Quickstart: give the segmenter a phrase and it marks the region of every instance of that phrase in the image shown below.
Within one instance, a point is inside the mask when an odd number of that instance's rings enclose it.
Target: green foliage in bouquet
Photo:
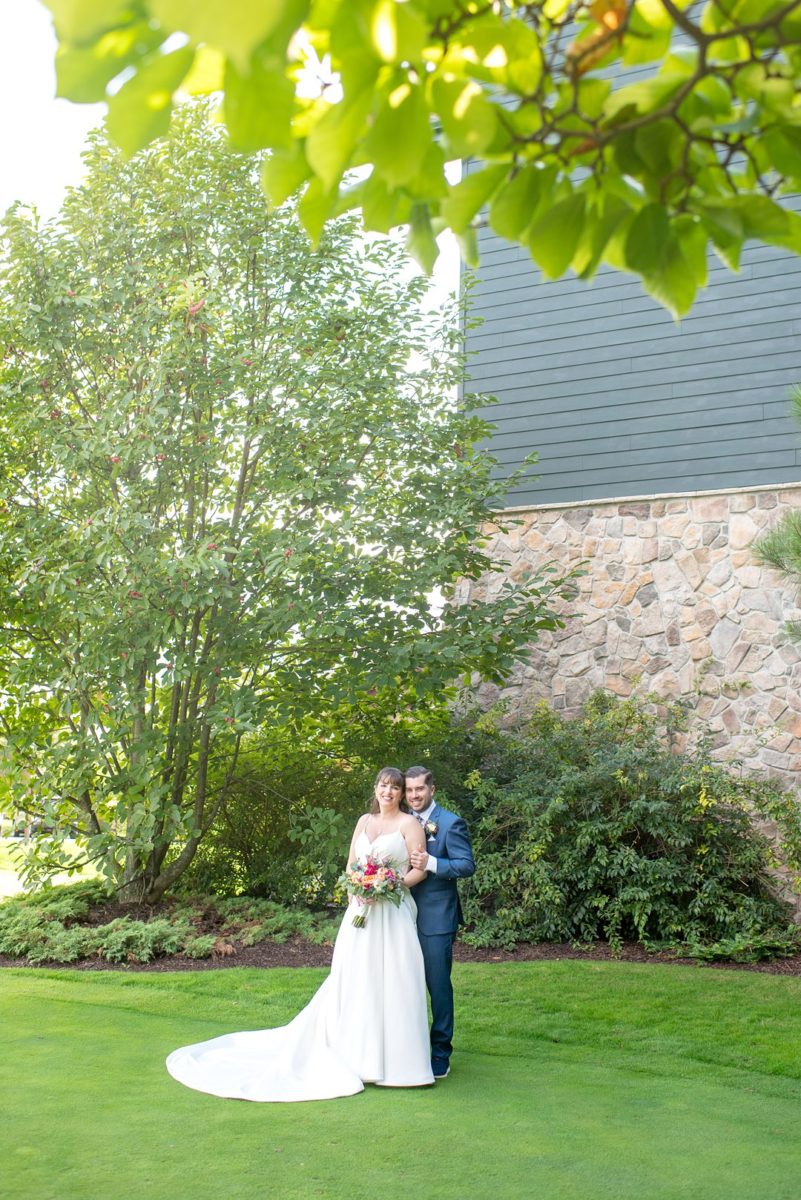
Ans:
[[[618,947],[624,939],[695,946],[736,939],[739,949],[754,939],[774,938],[789,927],[789,908],[776,894],[776,847],[755,825],[754,818],[767,817],[778,826],[783,837],[785,864],[797,871],[799,819],[795,802],[766,781],[742,778],[711,762],[703,749],[678,754],[669,747],[671,729],[638,700],[619,701],[598,692],[578,719],[564,720],[544,706],[537,708],[526,730],[499,734],[482,768],[468,778],[471,825],[478,869],[463,891],[470,941],[478,945],[507,945],[522,941],[590,941],[601,938]]]

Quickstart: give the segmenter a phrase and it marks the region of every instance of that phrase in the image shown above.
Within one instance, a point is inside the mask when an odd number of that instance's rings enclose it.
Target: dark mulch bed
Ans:
[[[554,943],[517,945],[514,950],[480,949],[457,943],[453,950],[456,962],[488,963],[573,960],[614,961],[654,964],[695,966],[699,968],[742,970],[789,976],[801,976],[801,955],[757,963],[741,963],[727,962],[703,963],[662,953],[649,954],[636,944],[626,944],[618,955],[613,954],[608,945],[600,942],[586,948]],[[120,970],[128,972],[161,972],[187,970],[194,971],[238,967],[262,968],[285,967],[325,967],[330,966],[332,947],[315,945],[295,937],[283,943],[266,941],[250,947],[227,943],[225,950],[209,959],[193,959],[183,955],[164,957],[149,963],[113,964],[99,958],[66,965],[69,970]],[[0,956],[0,967],[32,967],[23,959]],[[62,963],[37,964],[43,968],[66,967]],[[147,915],[143,910],[140,919]]]

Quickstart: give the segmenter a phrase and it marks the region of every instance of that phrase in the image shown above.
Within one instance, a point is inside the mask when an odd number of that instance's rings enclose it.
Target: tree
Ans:
[[[252,731],[271,725],[289,729],[340,705],[395,692],[399,704],[424,703],[466,670],[501,679],[524,643],[557,622],[547,603],[553,585],[537,580],[502,588],[494,598],[432,614],[430,593],[438,587],[450,602],[459,577],[476,578],[491,568],[481,538],[503,484],[493,476],[493,460],[475,446],[489,428],[452,397],[463,370],[458,321],[425,312],[425,280],[408,277],[402,250],[390,241],[356,238],[351,216],[329,225],[313,251],[290,206],[266,213],[256,161],[232,152],[201,106],[186,105],[169,136],[127,163],[100,135],[89,145],[86,183],[67,197],[59,223],[43,224],[21,207],[6,219],[0,290],[0,727],[6,738],[4,780],[52,832],[40,841],[44,870],[62,863],[60,844],[72,830],[128,896],[155,900],[180,876],[223,803]]]
[[[360,207],[368,231],[408,224],[410,249],[428,270],[437,257],[436,234],[447,226],[457,232],[467,262],[476,264],[476,216],[488,207],[489,223],[499,235],[524,245],[549,279],[571,270],[589,280],[602,261],[639,275],[648,291],[678,316],[688,310],[706,277],[709,246],[734,270],[745,240],[754,238],[801,252],[801,218],[781,205],[781,194],[801,189],[801,112],[796,101],[801,73],[801,0],[370,0],[208,0],[200,5],[179,0],[47,0],[60,40],[57,62],[59,94],[81,102],[108,99],[108,128],[128,154],[167,129],[174,93],[224,92],[225,119],[234,145],[244,151],[272,148],[263,179],[269,199],[278,204],[303,186],[299,214],[314,241],[327,220],[351,205]],[[445,179],[445,162],[454,158],[474,159],[476,169],[452,187]],[[354,185],[347,172],[366,163],[373,169]]]

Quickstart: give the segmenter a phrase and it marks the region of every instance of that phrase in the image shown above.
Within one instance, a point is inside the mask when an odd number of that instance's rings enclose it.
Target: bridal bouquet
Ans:
[[[345,887],[347,894],[360,900],[362,907],[354,916],[351,923],[358,928],[363,928],[366,924],[368,912],[367,901],[386,900],[398,907],[402,901],[404,886],[401,875],[390,860],[369,855],[364,859],[353,862],[339,880],[339,884]]]

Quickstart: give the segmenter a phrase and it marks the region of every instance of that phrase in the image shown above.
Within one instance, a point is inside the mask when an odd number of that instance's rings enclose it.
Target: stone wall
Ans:
[[[586,559],[587,574],[578,581],[579,592],[565,629],[542,637],[505,690],[483,685],[479,695],[484,704],[502,697],[513,715],[522,715],[540,698],[570,714],[597,687],[625,696],[648,693],[689,702],[697,725],[710,732],[717,757],[792,780],[801,766],[801,644],[793,643],[782,629],[784,621],[798,615],[796,594],[776,573],[758,564],[750,548],[755,539],[790,509],[801,510],[801,485],[773,489],[602,502],[564,507],[549,506],[513,515],[519,524],[507,534],[495,533],[495,553],[508,561],[513,579],[551,560],[565,568]]]

